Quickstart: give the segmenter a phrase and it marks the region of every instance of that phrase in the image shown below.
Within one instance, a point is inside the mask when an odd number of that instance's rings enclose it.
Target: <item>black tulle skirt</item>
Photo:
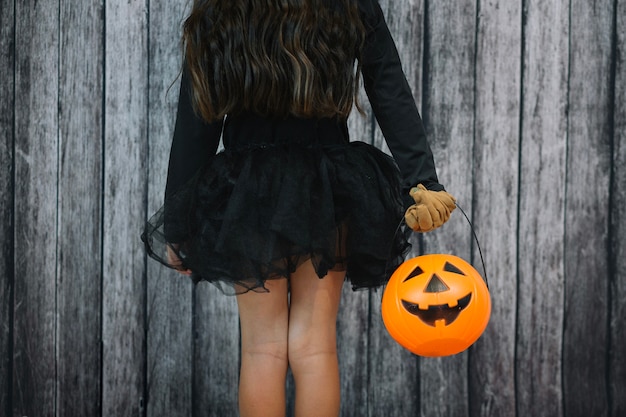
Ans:
[[[250,290],[265,291],[265,280],[287,277],[303,262],[311,260],[319,277],[323,278],[331,270],[343,270],[353,289],[374,288],[385,284],[391,274],[403,260],[410,247],[405,234],[398,229],[404,212],[400,193],[399,172],[392,158],[370,145],[360,142],[328,145],[285,144],[253,147],[244,150],[220,152],[210,160],[184,189],[165,201],[164,206],[147,222],[142,238],[151,257],[172,268],[191,270],[194,282],[209,281],[226,293],[238,293]]]

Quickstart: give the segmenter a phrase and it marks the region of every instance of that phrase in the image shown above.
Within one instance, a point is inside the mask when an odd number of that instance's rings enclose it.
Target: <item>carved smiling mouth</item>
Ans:
[[[410,313],[416,316],[427,325],[435,327],[435,323],[439,320],[444,320],[446,325],[453,323],[456,319],[461,311],[467,307],[471,299],[471,292],[469,294],[459,299],[457,305],[453,307],[449,307],[448,304],[436,305],[429,306],[427,310],[420,309],[418,304],[413,303],[403,300],[402,303],[405,309]]]

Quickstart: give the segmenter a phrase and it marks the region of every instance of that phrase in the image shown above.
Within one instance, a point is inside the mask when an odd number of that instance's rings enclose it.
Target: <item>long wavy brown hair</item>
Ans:
[[[355,101],[359,80],[358,56],[366,33],[357,8],[356,0],[195,0],[191,14],[184,23],[183,40],[185,62],[192,84],[192,95],[196,112],[207,121],[218,119],[229,113],[252,111],[263,115],[280,116],[294,115],[302,117],[347,117]]]

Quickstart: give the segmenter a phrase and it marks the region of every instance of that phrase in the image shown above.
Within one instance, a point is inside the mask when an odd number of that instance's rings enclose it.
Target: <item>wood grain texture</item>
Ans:
[[[147,372],[148,395],[147,416],[192,417],[192,370],[193,358],[192,319],[193,291],[190,279],[162,266],[148,258],[147,267],[147,324]],[[180,42],[182,31],[182,21],[189,5],[184,2],[149,2],[149,104],[148,147],[149,151],[148,170],[148,216],[152,215],[163,203],[168,158],[175,120],[179,87],[178,75],[181,67],[182,57]]]
[[[608,414],[608,395],[607,378],[609,287],[608,243],[610,172],[611,161],[610,112],[611,49],[612,43],[613,1],[596,1],[592,3],[578,0],[572,0],[570,7],[577,12],[571,14],[569,89],[569,110],[565,224],[566,239],[564,256],[565,268],[565,295],[563,361],[564,414],[604,416]]]
[[[440,179],[471,217],[485,255],[494,307],[488,331],[468,353],[441,359],[416,358],[393,341],[380,321],[380,292],[355,292],[345,285],[338,322],[338,344],[342,382],[342,417],[371,416],[619,416],[626,414],[626,364],[623,353],[626,342],[626,220],[625,134],[626,128],[626,4],[623,0],[487,1],[381,0],[431,142]],[[0,416],[236,416],[239,361],[239,332],[235,298],[224,296],[207,283],[194,287],[185,279],[147,259],[138,237],[145,219],[161,205],[178,89],[177,84],[166,94],[178,70],[180,23],[191,2],[0,0],[0,278],[0,317]],[[412,256],[424,252],[453,252],[483,271],[465,219],[457,210],[445,227],[416,239]],[[351,135],[388,151],[362,92],[366,118],[355,113],[349,121]]]
[[[15,60],[15,10],[13,1],[3,1],[0,10],[0,71],[3,75],[0,79],[0,237],[0,277],[4,277],[0,282],[0,414],[10,415],[12,407],[12,390],[13,304],[14,262],[13,211],[14,194],[13,185],[14,163],[14,128]]]
[[[106,1],[105,6],[105,130],[103,244],[103,324],[102,415],[141,416],[145,409],[145,377],[146,373],[145,352],[145,254],[138,237],[146,215],[146,187],[147,179],[145,170],[147,150],[147,72],[148,68],[146,3],[142,0],[132,0],[126,2]]]
[[[476,53],[476,108],[474,162],[474,194],[473,213],[474,225],[484,251],[492,301],[492,312],[490,324],[471,352],[469,384],[470,414],[476,416],[504,416],[515,415],[515,387],[514,383],[516,304],[517,224],[519,165],[519,130],[521,69],[520,60],[521,38],[521,3],[502,0],[479,2]],[[473,259],[479,259],[475,250]]]
[[[58,123],[57,119],[58,85],[57,67],[59,46],[58,2],[46,1],[25,1],[16,3],[16,39],[15,162],[15,280],[13,376],[13,412],[17,415],[50,416],[55,414],[56,374],[55,324],[56,306],[56,255],[58,148]]]
[[[418,414],[420,407],[418,358],[397,344],[389,335],[382,322],[381,309],[382,290],[370,294],[369,342],[368,359],[369,363],[368,396],[368,416],[405,416]],[[380,1],[386,20],[399,52],[402,66],[419,108],[421,99],[424,11],[424,1]],[[380,130],[377,126],[374,132],[373,144],[390,153]]]
[[[60,1],[59,111],[59,152],[57,252],[58,271],[57,292],[57,415],[95,416],[100,412],[101,392],[100,368],[101,364],[101,256],[102,146],[103,38],[102,3],[98,1],[86,2]]]
[[[526,3],[525,30],[523,57],[523,94],[520,181],[519,240],[518,311],[516,372],[518,412],[522,415],[563,415],[561,366],[564,293],[564,265],[563,260],[565,232],[564,227],[566,159],[567,141],[567,87],[568,69],[569,1],[544,2],[532,0]]]
[[[610,228],[610,261],[611,281],[609,291],[611,304],[609,329],[610,333],[609,360],[609,397],[610,405],[609,416],[614,417],[626,415],[626,396],[622,393],[626,392],[626,360],[623,353],[626,345],[626,295],[626,230],[626,63],[623,59],[626,55],[626,3],[622,1],[617,1],[615,13],[615,53],[612,57],[615,67],[613,104],[614,108],[612,132],[613,136],[613,147],[612,170]]]
[[[472,207],[472,161],[474,117],[474,83],[475,51],[474,38],[468,35],[476,32],[476,1],[466,0],[455,3],[441,2],[427,2],[424,66],[424,100],[422,111],[427,134],[435,158],[439,179],[449,192],[455,196],[463,210],[470,214]],[[467,377],[468,371],[468,356],[466,352],[452,357],[426,358],[420,361],[421,389],[421,414],[441,416],[468,416],[469,409]],[[451,253],[471,261],[472,229],[458,209],[442,228],[422,235],[423,253]],[[479,271],[479,260],[475,260]]]
[[[367,384],[369,367],[368,356],[368,336],[369,322],[367,318],[369,310],[369,291],[354,292],[347,282],[344,286],[337,323],[337,334],[338,356],[340,367],[341,395],[341,417],[358,417],[367,415],[368,399],[368,388]]]
[[[196,286],[194,294],[194,348],[193,367],[194,371],[193,386],[193,417],[217,417],[237,415],[238,406],[237,395],[239,376],[240,355],[239,336],[239,323],[236,300],[234,296],[226,296],[210,283],[202,282]]]

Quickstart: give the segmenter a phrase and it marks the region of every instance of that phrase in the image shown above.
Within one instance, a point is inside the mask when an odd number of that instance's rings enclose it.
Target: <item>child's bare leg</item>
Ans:
[[[285,415],[285,382],[288,364],[287,355],[288,315],[287,279],[267,281],[268,293],[260,293],[250,292],[237,296],[241,331],[241,363],[239,393],[239,401],[240,417],[281,417]]]
[[[289,326],[288,356],[296,386],[295,417],[331,417],[339,415],[340,403],[340,386],[336,344],[336,320],[345,272],[331,272],[322,279],[318,278],[311,263],[307,261],[291,277],[291,300]]]

